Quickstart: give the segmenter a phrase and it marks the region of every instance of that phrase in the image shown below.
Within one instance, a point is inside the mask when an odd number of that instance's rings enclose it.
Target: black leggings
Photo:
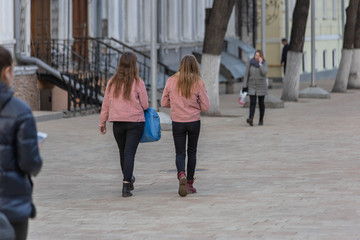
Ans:
[[[123,181],[130,182],[133,174],[135,156],[137,148],[143,133],[144,127],[144,122],[113,122],[113,133],[119,149],[120,155],[120,163],[123,175]]]
[[[193,180],[194,178],[195,169],[196,165],[196,161],[197,145],[200,132],[200,121],[196,121],[194,122],[172,122],[172,128],[176,154],[176,166],[178,172],[185,171],[186,144],[186,137],[188,137],[187,152],[188,157],[187,168],[187,180]]]
[[[250,101],[249,118],[251,119],[255,118],[254,117],[256,105],[256,95],[250,95]],[[260,113],[260,120],[263,120],[264,115],[265,111],[265,105],[264,100],[265,96],[258,96],[259,107]]]
[[[26,240],[27,236],[28,228],[28,219],[25,220],[20,222],[12,222],[11,224],[14,230],[16,238],[16,240]]]

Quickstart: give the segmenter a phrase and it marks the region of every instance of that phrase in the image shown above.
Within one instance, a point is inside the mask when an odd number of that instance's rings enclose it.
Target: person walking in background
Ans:
[[[182,58],[178,72],[167,80],[165,88],[163,92],[161,104],[163,107],[170,108],[170,116],[172,120],[172,129],[176,155],[177,176],[179,181],[179,187],[178,191],[179,195],[183,197],[187,195],[187,194],[196,193],[196,189],[193,187],[196,162],[197,145],[200,132],[200,111],[208,111],[210,104],[205,85],[200,75],[198,63],[193,55],[187,55]],[[186,143],[186,138],[188,138],[187,151],[188,158],[187,165],[187,177],[185,171]]]
[[[32,194],[33,184],[31,180],[31,176],[35,176],[40,172],[42,165],[42,160],[39,153],[36,124],[30,108],[25,102],[13,96],[13,91],[10,87],[14,78],[14,69],[10,52],[0,45],[0,210],[9,220],[15,232],[16,240],[24,240],[27,238],[28,224],[28,218],[35,218],[36,212],[35,207],[32,201]]]
[[[127,197],[132,196],[131,190],[134,190],[134,183],[135,179],[133,175],[134,163],[136,151],[143,133],[145,120],[144,112],[149,106],[146,88],[143,80],[139,77],[137,65],[137,58],[135,54],[130,52],[125,52],[121,57],[116,73],[109,81],[107,85],[101,110],[100,121],[100,132],[106,135],[106,121],[113,122],[113,133],[119,149],[120,155],[120,163],[123,175],[123,183],[122,196]]]
[[[257,96],[258,98],[260,114],[259,121],[258,125],[263,125],[263,121],[265,110],[265,102],[264,104],[265,95],[267,95],[268,91],[266,76],[268,70],[268,66],[266,60],[265,62],[264,56],[262,50],[256,50],[254,56],[247,65],[244,81],[243,91],[247,91],[250,98],[250,102],[249,117],[246,121],[251,126],[253,126],[253,120],[256,106]]]
[[[281,63],[283,66],[284,76],[286,72],[286,70],[287,56],[288,48],[289,50],[289,45],[287,41],[287,39],[283,38],[281,41],[283,45],[282,54]]]

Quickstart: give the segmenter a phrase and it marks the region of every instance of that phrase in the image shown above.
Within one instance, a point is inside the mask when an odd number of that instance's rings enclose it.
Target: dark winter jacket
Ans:
[[[284,46],[282,51],[282,55],[281,62],[282,63],[286,64],[287,58],[287,54],[289,47],[289,45],[287,44],[285,45]]]
[[[32,184],[30,176],[34,176],[40,171],[42,164],[42,160],[39,154],[37,139],[37,132],[34,119],[30,107],[23,101],[13,96],[13,91],[0,82],[0,211],[6,215],[10,222],[15,222],[24,220],[35,215],[35,208],[32,202]]]

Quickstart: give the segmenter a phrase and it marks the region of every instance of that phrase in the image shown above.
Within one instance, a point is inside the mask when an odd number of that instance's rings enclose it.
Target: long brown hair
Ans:
[[[1,45],[0,47],[0,81],[4,83],[8,88],[9,86],[9,81],[4,75],[5,70],[7,67],[11,67],[12,65],[13,60],[11,55],[9,51],[3,47]]]
[[[264,60],[262,61],[265,61],[264,54],[262,50],[258,49],[259,50],[255,50],[257,51],[254,53],[259,53],[260,57]],[[254,55],[253,59],[254,57],[255,59],[255,54]]]
[[[137,57],[134,53],[130,52],[126,52],[121,56],[117,70],[110,83],[109,82],[108,92],[115,83],[114,96],[116,99],[119,95],[121,90],[123,90],[123,98],[127,100],[129,100],[132,86],[135,78],[137,84],[138,80],[139,82],[138,70],[136,62],[137,62]]]
[[[194,84],[198,82],[201,78],[200,72],[199,71],[199,67],[198,63],[196,59],[193,55],[186,55],[181,60],[178,72],[179,74],[179,79],[177,85],[178,92],[184,97],[186,98],[190,98],[192,93],[194,89]]]

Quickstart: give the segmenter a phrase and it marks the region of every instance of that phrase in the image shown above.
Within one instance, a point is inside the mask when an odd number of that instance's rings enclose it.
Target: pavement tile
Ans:
[[[199,192],[183,198],[178,196],[173,139],[171,131],[163,131],[160,142],[139,144],[135,165],[135,189],[131,198],[121,198],[122,177],[120,171],[118,150],[109,124],[108,134],[104,136],[98,132],[98,115],[94,115],[36,123],[39,130],[49,135],[41,150],[44,166],[38,177],[34,178],[34,199],[38,212],[38,217],[30,222],[28,240],[70,239],[74,240],[93,239],[234,239],[300,239],[323,240],[360,239],[360,201],[359,154],[360,130],[359,126],[360,112],[360,90],[352,90],[345,94],[331,94],[331,99],[300,99],[295,103],[286,101],[284,109],[266,109],[264,126],[247,126],[246,121],[248,110],[237,105],[237,94],[222,95],[220,100],[221,110],[225,117],[203,117],[198,148],[198,159],[195,186]],[[317,85],[330,92],[332,81],[319,81]],[[270,94],[281,96],[281,89],[271,89]],[[301,83],[302,88],[307,87],[306,83]]]

